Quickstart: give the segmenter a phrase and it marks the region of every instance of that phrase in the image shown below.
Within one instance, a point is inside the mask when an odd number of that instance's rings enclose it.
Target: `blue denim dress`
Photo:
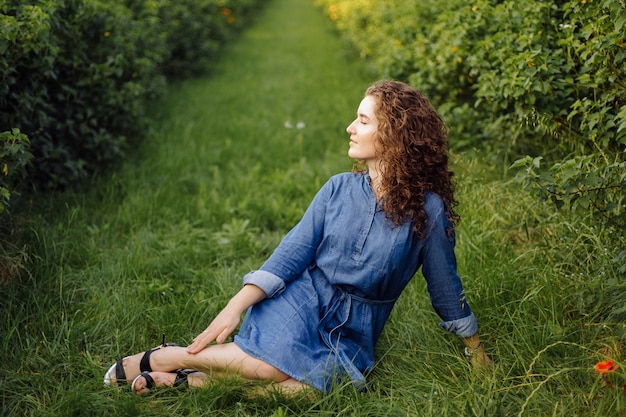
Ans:
[[[425,208],[428,218],[425,239],[413,239],[412,224],[396,226],[389,222],[378,206],[367,174],[344,173],[332,177],[320,190],[300,221],[285,237],[268,260],[256,271],[251,272],[244,277],[244,284],[253,284],[261,288],[269,297],[249,309],[234,342],[245,352],[272,365],[293,378],[325,392],[334,384],[347,378],[360,388],[365,386],[365,375],[374,364],[374,348],[395,303],[410,280],[421,265],[433,307],[442,320],[440,326],[461,337],[472,336],[477,330],[476,321],[465,298],[460,278],[457,273],[453,239],[449,239],[446,229],[449,225],[440,196],[432,193],[426,195]]]

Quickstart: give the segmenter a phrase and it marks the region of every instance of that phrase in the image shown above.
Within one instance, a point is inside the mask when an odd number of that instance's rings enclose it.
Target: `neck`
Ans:
[[[381,194],[380,186],[381,178],[380,174],[377,170],[369,170],[370,184],[373,190],[377,200],[380,200]]]
[[[374,183],[378,184],[380,181],[381,175],[379,167],[377,162],[375,161],[367,161],[368,172],[373,185]]]

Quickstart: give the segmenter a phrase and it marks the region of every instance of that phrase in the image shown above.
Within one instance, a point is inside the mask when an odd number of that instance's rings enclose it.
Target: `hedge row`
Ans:
[[[0,153],[0,190],[10,190],[24,184],[20,170],[13,171],[10,167],[20,165],[28,160],[28,151],[34,157],[28,169],[28,184],[38,190],[70,186],[78,183],[97,169],[123,157],[125,151],[142,137],[147,119],[144,103],[162,92],[168,79],[207,72],[220,46],[250,20],[261,0],[38,0],[26,2],[19,0],[5,0],[0,6],[0,127],[2,146],[6,149],[17,146],[16,136],[26,135],[30,142],[21,140],[19,146],[27,147],[19,162],[8,152]],[[7,193],[0,194],[0,209],[7,204]]]
[[[429,0],[317,0],[360,56],[368,62],[377,77],[402,79],[421,89],[434,101],[452,127],[457,145],[486,146],[501,159],[510,162],[520,158],[513,166],[524,168],[524,182],[534,185],[542,198],[586,212],[593,211],[611,224],[625,225],[626,169],[625,159],[626,135],[626,12],[623,0],[528,1],[504,0],[447,1]]]

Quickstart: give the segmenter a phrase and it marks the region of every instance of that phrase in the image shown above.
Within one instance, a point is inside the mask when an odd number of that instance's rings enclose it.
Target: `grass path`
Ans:
[[[610,397],[587,370],[592,361],[613,348],[615,339],[603,329],[614,329],[596,307],[584,309],[580,299],[598,268],[612,277],[615,267],[598,252],[605,238],[592,230],[578,231],[560,217],[536,207],[508,181],[499,181],[484,157],[455,156],[462,216],[457,253],[468,296],[482,324],[486,347],[498,362],[492,373],[475,374],[460,353],[459,341],[439,330],[422,281],[416,278],[399,301],[377,349],[379,360],[370,378],[370,390],[363,395],[345,386],[324,397],[292,399],[276,396],[249,398],[245,383],[222,379],[204,389],[178,392],[163,390],[146,398],[136,398],[124,390],[104,389],[101,378],[107,366],[119,356],[157,345],[163,332],[168,339],[184,345],[203,329],[240,286],[242,275],[258,266],[300,216],[319,187],[333,174],[351,169],[345,130],[369,81],[361,63],[348,59],[330,24],[310,0],[270,0],[253,25],[225,50],[210,76],[173,84],[165,98],[152,104],[155,121],[146,141],[117,171],[102,173],[84,191],[71,191],[33,202],[30,277],[0,289],[0,416],[196,415],[327,416],[609,415],[625,403],[620,397]],[[559,239],[572,235],[576,245],[564,251]],[[592,260],[586,270],[577,263],[582,256]],[[551,218],[549,234],[544,218]]]

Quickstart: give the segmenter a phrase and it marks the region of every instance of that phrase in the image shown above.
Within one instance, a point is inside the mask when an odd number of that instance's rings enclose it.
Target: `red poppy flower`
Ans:
[[[601,374],[608,373],[615,371],[619,367],[612,361],[608,360],[606,361],[602,361],[598,362],[595,366],[595,370],[596,372]]]

